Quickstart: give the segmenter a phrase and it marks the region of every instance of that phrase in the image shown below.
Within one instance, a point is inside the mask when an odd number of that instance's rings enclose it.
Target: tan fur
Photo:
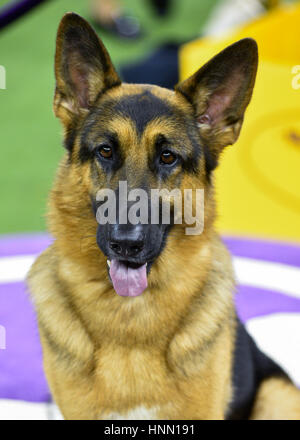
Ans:
[[[152,268],[149,277],[149,288],[138,298],[122,298],[116,295],[107,277],[106,260],[95,243],[96,221],[89,207],[84,210],[87,194],[77,183],[80,178],[74,169],[71,174],[62,163],[51,197],[50,225],[52,234],[56,237],[55,243],[36,260],[29,277],[29,286],[37,308],[44,353],[44,364],[53,395],[65,418],[107,418],[110,412],[125,413],[138,406],[159,408],[156,417],[163,419],[202,419],[223,418],[231,396],[230,374],[233,339],[232,272],[229,256],[214,232],[208,228],[203,235],[192,237],[185,236],[180,227],[171,234],[168,245]],[[73,193],[76,185],[76,199]],[[54,342],[54,348],[49,341]]]
[[[258,391],[251,416],[250,418],[254,420],[300,420],[300,391],[288,381],[283,378],[277,378],[273,377],[265,380],[261,385]]]
[[[181,271],[181,276],[173,280],[168,289],[150,289],[141,297],[134,299],[117,297],[112,288],[98,281],[98,273],[94,273],[95,279],[87,280],[87,274],[74,258],[59,260],[55,259],[56,245],[49,249],[37,260],[30,275],[29,284],[32,292],[39,292],[34,297],[39,317],[40,330],[43,344],[45,369],[54,397],[65,418],[80,418],[89,419],[106,418],[110,412],[125,413],[140,405],[148,408],[157,407],[157,418],[168,419],[204,419],[223,418],[231,396],[230,377],[232,344],[231,299],[232,282],[226,272],[222,258],[226,254],[218,241],[211,247],[215,257],[209,272],[219,274],[218,279],[206,280],[206,287],[200,296],[196,294],[200,286],[193,291],[182,281],[191,278],[191,269],[182,269],[182,261],[178,261],[177,271]],[[203,265],[205,256],[200,254],[197,261]],[[67,355],[58,356],[62,349]],[[49,338],[56,346],[50,345]],[[219,262],[216,253],[221,257]]]

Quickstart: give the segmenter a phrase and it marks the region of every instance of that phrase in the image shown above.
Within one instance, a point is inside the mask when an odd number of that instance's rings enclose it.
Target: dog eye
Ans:
[[[160,162],[165,165],[171,165],[175,163],[177,159],[176,155],[170,151],[167,150],[162,153],[161,152],[160,158]]]
[[[99,147],[97,151],[97,154],[106,159],[108,159],[112,158],[112,148],[110,146],[106,145],[103,145]]]

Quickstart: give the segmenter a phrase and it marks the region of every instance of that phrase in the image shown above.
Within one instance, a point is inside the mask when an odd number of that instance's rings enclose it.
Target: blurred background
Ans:
[[[227,149],[216,173],[216,192],[218,204],[218,229],[233,254],[238,283],[236,302],[239,314],[261,347],[280,363],[300,386],[300,196],[299,192],[300,146],[300,1],[249,0],[81,0],[10,1],[0,0],[0,119],[1,123],[0,204],[0,418],[59,418],[44,377],[35,316],[23,281],[32,261],[52,240],[46,233],[45,218],[47,199],[58,163],[63,154],[61,127],[52,112],[54,85],[53,65],[56,33],[59,21],[65,12],[74,11],[88,20],[102,38],[122,78],[128,82],[151,83],[172,88],[178,80],[187,77],[218,52],[240,38],[253,37],[258,41],[260,58],[258,74],[252,102],[247,112],[241,136],[236,145]]]

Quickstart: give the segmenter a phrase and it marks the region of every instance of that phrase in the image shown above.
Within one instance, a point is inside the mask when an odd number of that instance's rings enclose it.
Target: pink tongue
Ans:
[[[120,262],[114,259],[112,259],[110,267],[110,276],[112,280],[114,288],[118,295],[123,296],[127,296],[134,297],[142,294],[147,287],[147,281],[146,264],[138,268],[131,268]]]

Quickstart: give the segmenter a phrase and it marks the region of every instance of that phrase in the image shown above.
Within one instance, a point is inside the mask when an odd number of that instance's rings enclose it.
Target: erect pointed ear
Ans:
[[[200,131],[202,137],[206,143],[216,162],[219,153],[224,146],[232,144],[237,140],[242,124],[245,110],[250,101],[255,80],[257,68],[258,58],[257,44],[253,39],[247,38],[239,41],[228,47],[213,58],[188,79],[178,84],[175,88],[176,91],[181,93],[191,102],[194,107],[196,117]]]
[[[62,19],[59,26],[57,36],[55,62],[56,88],[54,102],[54,113],[58,116],[65,122],[73,116],[89,108],[94,102],[97,96],[112,87],[120,84],[121,82],[113,66],[108,53],[103,44],[89,24],[79,16],[73,13],[67,13]]]

